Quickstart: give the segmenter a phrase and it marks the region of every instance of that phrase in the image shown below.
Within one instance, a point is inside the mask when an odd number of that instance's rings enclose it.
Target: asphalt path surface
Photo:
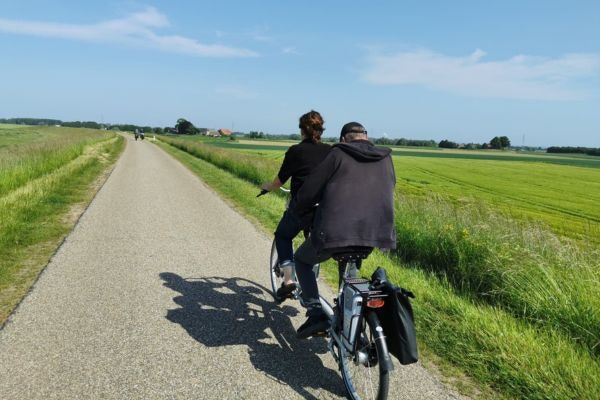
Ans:
[[[0,399],[295,399],[344,399],[344,389],[341,377],[323,338],[296,340],[294,331],[304,320],[303,311],[296,302],[287,301],[278,307],[269,293],[268,262],[271,240],[231,208],[184,167],[152,143],[128,139],[127,147],[112,173],[70,234],[55,254],[35,285],[0,332]],[[452,399],[458,398],[418,364],[406,367],[396,363],[389,399]]]

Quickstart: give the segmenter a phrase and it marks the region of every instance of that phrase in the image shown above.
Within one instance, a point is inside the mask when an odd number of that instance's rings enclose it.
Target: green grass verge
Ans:
[[[450,281],[432,273],[402,263],[381,253],[374,253],[365,264],[364,273],[368,275],[376,265],[384,266],[394,281],[414,291],[417,297],[414,301],[419,339],[424,346],[457,367],[467,375],[489,386],[498,392],[500,397],[531,399],[600,399],[600,362],[584,347],[573,341],[557,327],[533,324],[512,315],[501,308],[495,307],[461,294]],[[284,208],[284,200],[275,196],[256,199],[257,186],[197,157],[159,141],[160,146],[179,160],[237,208],[269,232],[274,230]],[[329,276],[336,276],[332,264],[325,264],[324,273]],[[490,392],[484,389],[482,398],[489,398]]]
[[[124,147],[124,139],[120,136],[111,135],[85,144],[76,157],[63,159],[63,163],[57,167],[50,161],[47,169],[29,181],[23,181],[14,189],[0,197],[0,326],[6,319],[28,290],[47,263],[49,258],[76,221],[74,217],[87,205],[97,190],[98,178],[105,173],[118,157]]]

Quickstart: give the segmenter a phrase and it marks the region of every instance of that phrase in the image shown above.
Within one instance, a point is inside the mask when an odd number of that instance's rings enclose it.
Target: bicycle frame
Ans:
[[[361,328],[365,322],[365,319],[369,317],[368,313],[374,313],[368,305],[371,300],[385,300],[388,296],[381,291],[371,287],[369,279],[357,278],[358,273],[357,262],[351,259],[346,265],[338,293],[338,297],[335,300],[337,307],[337,313],[333,313],[330,318],[331,324],[328,334],[330,338],[328,348],[336,360],[337,356],[334,347],[342,347],[354,357],[364,357],[364,354],[357,355],[357,348],[359,339],[362,332]],[[375,340],[381,347],[383,357],[379,359],[385,371],[391,371],[394,369],[392,360],[388,351],[384,333],[379,324],[378,327],[373,333]],[[359,313],[350,313],[347,306],[348,298],[343,299],[344,304],[340,304],[344,294],[349,294],[354,293],[355,297],[360,297]],[[344,335],[344,331],[349,329],[350,337]],[[337,321],[341,316],[342,324]],[[352,290],[346,290],[349,286]],[[363,362],[363,360],[357,360],[357,362]]]

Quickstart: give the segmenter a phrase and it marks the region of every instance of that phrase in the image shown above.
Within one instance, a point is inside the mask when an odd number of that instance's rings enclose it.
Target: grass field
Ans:
[[[0,125],[0,326],[32,284],[64,236],[72,227],[76,217],[91,198],[97,188],[94,184],[120,154],[124,141],[122,137],[104,131],[85,129]]]
[[[450,169],[462,170],[466,181],[469,174],[480,180],[487,174],[508,176],[492,176],[489,180],[526,182],[524,168],[552,178],[549,168],[559,168],[554,184],[587,186],[578,177],[594,178],[595,167],[565,165],[564,161],[577,163],[576,158],[560,157],[561,163],[517,160],[499,153],[491,156],[508,158],[501,160],[466,160],[462,157],[441,158],[405,156],[400,148],[394,159],[398,173],[398,200],[396,205],[398,249],[391,257],[377,256],[372,261],[385,266],[397,280],[417,293],[420,339],[438,354],[511,398],[598,398],[600,391],[600,272],[597,245],[580,237],[576,243],[557,235],[544,226],[552,219],[542,219],[542,223],[529,221],[536,215],[498,212],[506,209],[494,201],[504,200],[501,194],[487,198],[477,194],[490,192],[480,189],[481,183],[451,192],[460,182],[447,183]],[[259,216],[254,210],[262,207],[248,198],[259,182],[271,179],[276,173],[287,144],[263,143],[259,144],[209,141],[219,146],[210,146],[193,138],[162,138],[185,153],[170,147],[166,148],[189,165],[198,165],[196,172],[253,216],[273,227],[273,212],[262,209]],[[423,188],[402,180],[402,171],[424,159],[428,159],[427,168],[433,169],[436,180]],[[516,184],[511,189],[524,199],[532,195]],[[562,207],[571,210],[578,206],[562,196]],[[551,190],[541,186],[540,191],[552,199]],[[246,184],[227,178],[223,174],[241,178]],[[280,215],[283,206],[279,206],[274,215]],[[262,208],[274,207],[263,202]],[[597,162],[592,159],[582,158],[586,162]],[[591,175],[580,175],[582,169]],[[521,210],[528,208],[519,203]]]
[[[463,150],[399,148],[394,146],[394,162],[400,192],[424,196],[439,195],[458,202],[483,202],[508,214],[512,217],[547,224],[554,232],[595,246],[600,245],[600,163],[600,157],[490,151],[467,151]],[[232,149],[278,161],[282,160],[286,148],[295,142],[282,142],[244,141],[236,142],[212,139],[212,144],[225,149]],[[188,136],[187,140],[199,140]]]

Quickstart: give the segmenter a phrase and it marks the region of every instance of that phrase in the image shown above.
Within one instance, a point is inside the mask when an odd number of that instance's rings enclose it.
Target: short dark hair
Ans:
[[[361,135],[365,134],[366,136],[367,132],[363,125],[357,122],[349,122],[342,127],[340,134],[340,142],[344,137],[348,140],[352,140]]]

